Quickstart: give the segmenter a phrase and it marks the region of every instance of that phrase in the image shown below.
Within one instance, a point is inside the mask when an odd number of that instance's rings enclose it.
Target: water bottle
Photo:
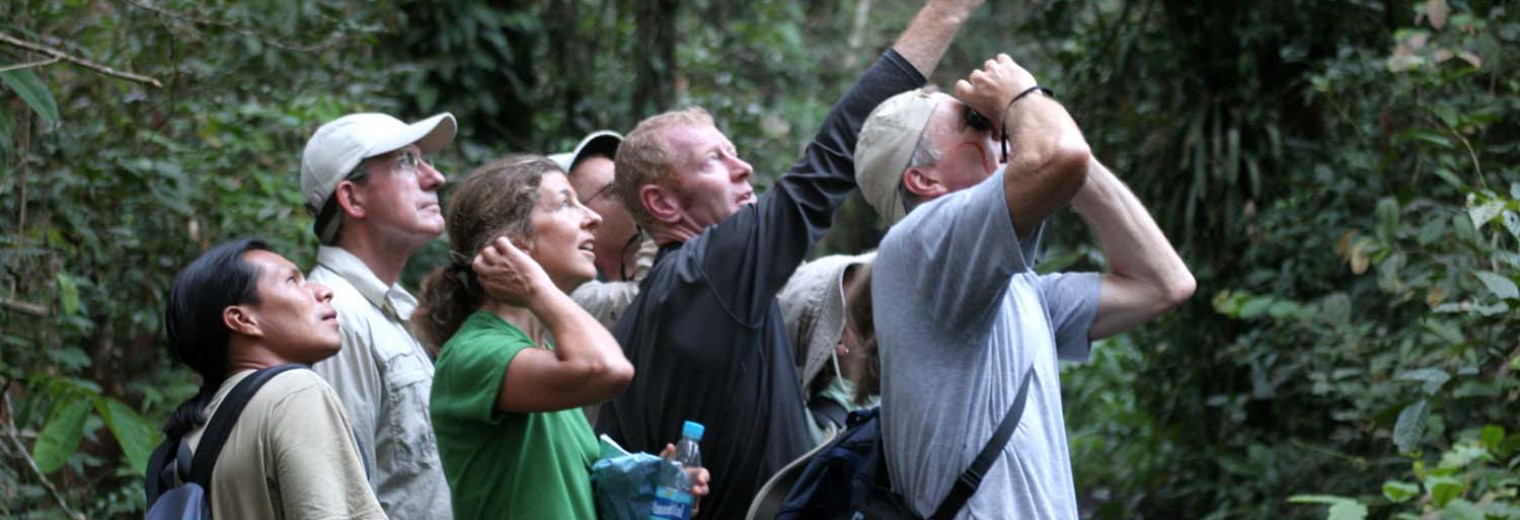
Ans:
[[[655,499],[651,508],[650,520],[689,520],[694,500],[691,494],[691,485],[683,468],[701,466],[699,444],[705,430],[704,426],[696,422],[686,421],[683,426],[683,436],[677,444],[673,458],[669,460],[671,467],[659,473]]]

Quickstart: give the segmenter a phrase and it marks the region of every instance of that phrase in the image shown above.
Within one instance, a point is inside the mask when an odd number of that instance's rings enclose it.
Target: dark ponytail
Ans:
[[[170,290],[164,316],[164,320],[169,352],[175,360],[191,368],[201,377],[202,383],[198,393],[175,410],[164,427],[165,434],[172,438],[181,437],[206,422],[204,410],[225,380],[229,362],[229,341],[232,333],[223,320],[223,312],[228,306],[259,302],[257,290],[258,268],[246,262],[243,257],[248,251],[269,249],[266,243],[259,239],[243,238],[216,246],[188,265],[177,275]]]
[[[539,188],[544,173],[562,173],[555,163],[542,156],[518,155],[494,161],[475,170],[456,188],[448,207],[446,223],[450,244],[451,264],[430,273],[421,287],[418,309],[412,317],[414,331],[435,358],[441,352],[444,344],[456,333],[468,316],[485,303],[486,296],[474,278],[470,263],[478,252],[503,234],[526,241],[532,237],[531,213],[539,200]]]

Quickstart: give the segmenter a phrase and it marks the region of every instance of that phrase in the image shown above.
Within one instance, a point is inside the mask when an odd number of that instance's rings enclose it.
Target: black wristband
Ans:
[[[1018,101],[1032,93],[1038,91],[1047,97],[1053,98],[1054,94],[1052,90],[1046,87],[1038,85],[1030,87],[1014,97],[1005,109],[1005,111]]]
[[[1054,97],[1053,90],[1039,85],[1030,87],[1014,97],[1009,103],[1002,114],[1003,121],[1000,128],[1001,136],[1001,143],[1002,163],[1006,164],[1008,162],[1009,144],[1006,121],[1006,113],[1016,102],[1034,92],[1038,91],[1048,97]]]

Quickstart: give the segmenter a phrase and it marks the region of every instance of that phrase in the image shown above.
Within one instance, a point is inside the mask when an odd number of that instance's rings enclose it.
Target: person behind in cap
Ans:
[[[832,222],[833,214],[854,188],[852,153],[858,126],[873,107],[891,95],[921,86],[962,24],[981,0],[930,0],[898,40],[835,105],[799,161],[759,198],[750,183],[753,171],[707,113],[695,108],[664,113],[641,121],[617,150],[615,189],[625,206],[661,248],[654,266],[613,331],[638,373],[624,394],[603,405],[596,426],[630,450],[648,451],[680,437],[683,420],[706,424],[702,461],[714,472],[713,488],[700,518],[741,518],[766,479],[813,446],[793,355],[775,295]]]
[[[607,328],[611,328],[638,291],[638,284],[652,263],[654,248],[652,242],[645,240],[628,211],[613,193],[615,164],[614,157],[623,137],[615,132],[603,130],[588,134],[573,151],[549,156],[567,175],[583,205],[602,216],[602,223],[594,230],[597,277],[574,289],[570,297]]]
[[[297,267],[257,239],[240,239],[217,245],[184,268],[176,277],[169,293],[164,318],[170,354],[201,376],[200,392],[173,412],[164,430],[172,438],[183,436],[193,451],[198,446],[207,422],[233,387],[255,370],[293,363],[311,364],[334,355],[342,347],[332,290],[304,279]],[[231,429],[211,475],[208,493],[214,518],[305,520],[386,518],[369,485],[343,405],[325,381],[309,370],[297,369],[277,374],[253,395]]]
[[[356,426],[361,451],[372,463],[371,482],[386,513],[396,519],[451,519],[448,491],[427,409],[434,372],[430,354],[410,333],[406,325],[417,300],[398,282],[409,257],[443,232],[445,224],[437,193],[447,180],[426,158],[446,146],[456,134],[456,121],[446,112],[409,125],[385,114],[363,113],[344,116],[320,127],[307,144],[302,159],[301,184],[307,207],[315,217],[313,229],[322,243],[310,279],[332,286],[344,347],[337,356],[313,366],[337,391]]]
[[[797,354],[796,363],[810,418],[810,430],[815,443],[826,441],[836,432],[845,429],[849,411],[875,406],[875,398],[867,395],[858,400],[853,382],[860,378],[861,358],[865,353],[854,328],[847,323],[851,307],[870,304],[854,300],[862,293],[855,289],[875,256],[874,252],[860,255],[833,255],[820,258],[801,265],[777,296],[790,341]]]
[[[874,324],[880,345],[883,439],[894,486],[920,515],[932,513],[992,435],[1012,405],[1024,376],[1034,370],[1027,402],[1012,438],[957,518],[1018,518],[1073,519],[1079,518],[1063,420],[1057,359],[1086,359],[1090,342],[1143,324],[1191,297],[1196,282],[1143,205],[1116,176],[1092,158],[1082,133],[1063,108],[1008,56],[1000,55],[955,85],[961,100],[922,90],[901,94],[880,104],[865,123],[857,148],[858,180],[867,201],[893,224],[880,246],[873,277]],[[1033,269],[1044,220],[1069,202],[1096,236],[1107,261],[1109,272],[1037,274]]]
[[[415,322],[424,341],[440,350],[430,409],[459,519],[516,518],[595,519],[590,470],[600,455],[599,444],[579,407],[604,401],[621,392],[635,373],[609,332],[567,297],[566,291],[592,278],[596,272],[591,246],[601,216],[581,204],[563,172],[550,159],[518,155],[487,164],[465,179],[451,202],[448,223],[451,265],[437,269],[425,281]],[[707,477],[704,470],[693,468],[694,495],[705,495]]]

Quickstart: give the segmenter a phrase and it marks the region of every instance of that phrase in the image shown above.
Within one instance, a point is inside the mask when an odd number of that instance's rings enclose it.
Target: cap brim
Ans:
[[[445,112],[407,125],[406,129],[378,142],[366,151],[365,158],[373,157],[394,151],[415,143],[424,155],[431,155],[442,149],[452,142],[457,133],[457,122],[452,114]]]
[[[548,157],[564,171],[568,173],[575,163],[579,162],[586,154],[599,152],[609,158],[613,157],[623,138],[619,133],[608,130],[599,130],[584,137],[571,152],[552,155]]]

